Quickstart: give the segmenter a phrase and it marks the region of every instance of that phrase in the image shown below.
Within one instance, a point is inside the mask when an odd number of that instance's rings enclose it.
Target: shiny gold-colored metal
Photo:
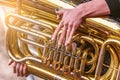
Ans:
[[[120,27],[119,22],[116,21],[112,19],[106,18],[92,18],[86,19],[85,23],[81,24],[77,34],[74,35],[72,39],[73,41],[70,45],[70,47],[66,49],[63,43],[59,48],[57,44],[59,37],[60,36],[57,37],[56,41],[51,41],[51,37],[53,33],[59,22],[59,21],[56,20],[56,15],[54,11],[58,6],[46,0],[0,0],[0,4],[15,8],[16,9],[16,13],[11,13],[6,16],[6,18],[5,22],[8,28],[6,39],[7,50],[9,55],[14,61],[19,62],[26,62],[28,68],[28,72],[38,76],[45,79],[56,80],[77,80],[81,79],[88,80],[119,80],[120,70],[119,66],[120,52]],[[61,33],[58,34],[60,35]]]

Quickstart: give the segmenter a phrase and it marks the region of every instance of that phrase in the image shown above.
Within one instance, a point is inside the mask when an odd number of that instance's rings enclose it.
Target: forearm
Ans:
[[[108,15],[110,14],[110,10],[105,0],[94,0],[81,4],[75,8],[81,11],[82,8],[82,13],[79,14],[82,14],[83,18],[92,17],[96,17]]]

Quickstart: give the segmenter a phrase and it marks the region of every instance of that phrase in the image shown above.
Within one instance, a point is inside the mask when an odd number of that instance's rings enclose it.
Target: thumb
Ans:
[[[66,10],[57,10],[59,11],[55,11],[57,15],[57,19],[60,19],[63,15],[65,11]]]
[[[11,65],[14,61],[10,59],[8,63],[8,65]]]
[[[63,15],[63,14],[65,10],[61,9],[63,10],[57,10],[55,11],[57,15]]]

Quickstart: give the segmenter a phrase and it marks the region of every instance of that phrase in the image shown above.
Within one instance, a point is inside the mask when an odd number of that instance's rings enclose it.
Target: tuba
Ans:
[[[84,23],[82,23],[77,31],[77,33],[73,36],[71,45],[75,45],[75,50],[71,49],[71,47],[67,50],[66,50],[64,45],[58,48],[57,43],[59,36],[61,33],[60,31],[55,42],[51,41],[51,37],[55,29],[59,23],[56,19],[55,9],[59,7],[65,8],[69,7],[70,8],[77,6],[76,5],[77,0],[69,1],[67,0],[0,0],[0,4],[3,5],[14,8],[16,9],[16,13],[9,13],[6,17],[5,21],[6,25],[8,28],[6,38],[6,43],[7,51],[11,59],[12,59],[17,62],[24,62],[26,63],[28,68],[28,72],[35,75],[40,77],[46,80],[120,80],[120,61],[119,63],[120,57],[120,26],[119,21],[116,20],[111,18],[90,18],[86,19]],[[62,4],[61,6],[59,2],[63,3]],[[81,1],[78,0],[80,3]]]

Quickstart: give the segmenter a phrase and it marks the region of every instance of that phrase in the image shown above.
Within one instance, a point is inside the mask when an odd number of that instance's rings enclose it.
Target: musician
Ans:
[[[77,8],[71,9],[67,9],[56,11],[57,16],[57,20],[58,19],[62,18],[61,21],[55,31],[52,37],[52,40],[55,40],[57,35],[61,28],[63,28],[61,35],[59,39],[58,45],[60,46],[61,45],[64,38],[66,38],[65,45],[66,46],[68,46],[71,42],[72,37],[77,29],[78,29],[79,25],[83,22],[85,18],[95,17],[106,16],[111,15],[109,16],[119,17],[120,13],[120,0],[91,0],[91,1],[84,3],[81,4],[76,7]],[[16,73],[20,76],[26,76],[27,67],[26,67],[25,63],[17,63],[11,60],[9,63],[10,66],[13,62],[14,66],[13,68]]]

